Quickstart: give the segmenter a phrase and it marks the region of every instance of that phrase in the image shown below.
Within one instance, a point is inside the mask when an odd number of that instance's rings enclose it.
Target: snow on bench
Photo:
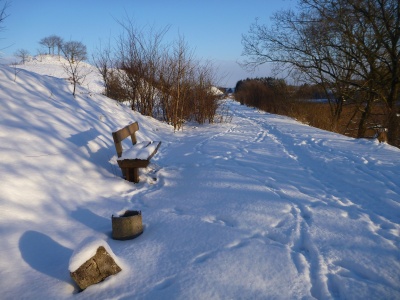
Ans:
[[[122,171],[124,178],[129,181],[137,183],[139,182],[139,175],[138,168],[146,168],[149,164],[151,159],[157,151],[161,144],[160,140],[156,142],[153,141],[137,142],[135,132],[139,130],[139,126],[137,122],[135,122],[117,131],[112,133],[118,157],[117,162]],[[122,141],[130,136],[132,141],[133,147],[124,150],[122,146]]]
[[[142,142],[135,144],[135,146],[123,152],[121,157],[118,158],[118,160],[130,159],[134,159],[147,160],[149,156],[151,156],[157,149],[159,145],[159,142],[155,142],[149,141],[147,142]]]

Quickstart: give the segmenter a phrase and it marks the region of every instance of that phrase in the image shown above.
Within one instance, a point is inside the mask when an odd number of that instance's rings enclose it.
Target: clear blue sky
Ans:
[[[0,47],[3,58],[10,56],[18,49],[26,49],[33,55],[38,54],[38,49],[42,49],[38,42],[41,38],[54,34],[59,36],[66,40],[73,40],[80,41],[86,45],[90,56],[101,43],[106,43],[116,37],[123,31],[117,21],[129,17],[140,27],[148,25],[152,25],[159,29],[170,26],[167,38],[174,39],[180,34],[184,37],[190,47],[198,58],[211,60],[219,67],[220,73],[227,77],[219,84],[229,86],[234,86],[237,80],[260,75],[265,76],[269,75],[266,67],[256,73],[247,73],[237,66],[236,62],[242,59],[241,35],[246,33],[257,17],[262,23],[268,23],[271,15],[277,10],[290,7],[295,5],[295,0],[252,0],[242,1],[232,0],[228,1],[208,0],[188,1],[178,0],[28,0],[7,0],[11,3],[7,11],[9,16],[4,22],[5,30],[0,33]],[[2,0],[0,6],[6,1]]]

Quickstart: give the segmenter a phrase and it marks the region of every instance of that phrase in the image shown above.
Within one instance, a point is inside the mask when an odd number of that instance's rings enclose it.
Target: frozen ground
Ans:
[[[226,99],[232,115],[231,123],[185,127],[183,132],[174,133],[170,126],[132,112],[99,94],[97,83],[88,82],[75,99],[71,95],[71,88],[60,73],[60,64],[48,62],[45,69],[42,64],[29,64],[15,76],[14,68],[0,66],[0,235],[2,239],[0,250],[0,287],[2,299],[301,299],[400,299],[400,149],[366,140],[356,140],[303,125],[289,118],[263,113]],[[124,271],[80,293],[68,274],[68,264],[73,252],[82,241],[91,237],[105,241],[122,263]],[[138,121],[140,126],[139,140],[162,140],[162,145],[148,169],[141,171],[141,182],[135,185],[120,178],[111,132],[131,121]],[[133,241],[116,241],[111,239],[111,214],[126,209],[142,210],[145,232]]]

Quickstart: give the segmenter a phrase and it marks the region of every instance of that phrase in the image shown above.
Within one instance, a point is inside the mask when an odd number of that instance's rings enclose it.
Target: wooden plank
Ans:
[[[129,168],[122,168],[121,166],[121,169],[125,170],[125,178],[127,181],[131,181],[131,173]]]
[[[158,142],[152,142],[154,143],[158,143],[158,144],[155,149],[150,155],[148,158],[149,161],[155,154],[158,150],[161,144],[161,141],[156,141]]]
[[[126,138],[130,136],[132,141],[133,145],[137,143],[135,132],[139,130],[139,126],[137,121],[117,131],[112,133],[112,134],[118,157],[121,157],[123,150],[122,145],[122,141]]]
[[[128,130],[129,130],[132,142],[133,146],[134,145],[138,142],[137,141],[136,137],[135,132],[139,130],[139,127],[138,122],[135,122],[128,126]]]
[[[126,138],[135,134],[135,132],[139,130],[139,127],[138,122],[135,122],[115,132],[113,132],[114,142],[120,142],[124,140]]]
[[[149,160],[122,160],[118,161],[118,163],[119,167],[120,165],[120,168],[146,168],[149,164]]]
[[[133,171],[133,178],[132,178],[134,183],[139,183],[139,170],[138,168],[134,168]]]

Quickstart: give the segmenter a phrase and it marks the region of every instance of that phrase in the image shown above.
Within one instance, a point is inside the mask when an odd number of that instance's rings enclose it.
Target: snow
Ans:
[[[222,96],[223,94],[223,92],[217,88],[216,87],[212,87],[211,90],[212,93],[217,96]]]
[[[45,63],[29,63],[17,70],[6,66],[0,66],[0,233],[2,240],[0,251],[0,288],[3,299],[311,299],[400,299],[400,150],[373,140],[358,140],[306,126],[288,118],[264,113],[225,99],[233,117],[229,123],[185,126],[182,132],[175,132],[171,126],[131,111],[126,107],[99,94],[101,83],[94,72],[78,90],[75,98],[59,63],[46,58]],[[111,132],[116,128],[121,128],[136,120],[140,127],[137,136],[139,142],[151,140],[163,141],[149,168],[140,170],[140,183],[135,184],[122,180]],[[73,254],[84,244],[89,245],[83,253],[91,253],[102,240],[122,262],[124,271],[80,293],[69,275],[70,260],[75,261]],[[111,239],[111,217],[114,212],[128,210],[142,210],[144,233],[133,240],[119,241]]]
[[[159,143],[159,142],[148,141],[146,142],[136,143],[132,148],[132,146],[128,149],[124,150],[121,157],[118,158],[118,160],[130,159],[134,159],[147,160],[150,155],[155,151]]]

